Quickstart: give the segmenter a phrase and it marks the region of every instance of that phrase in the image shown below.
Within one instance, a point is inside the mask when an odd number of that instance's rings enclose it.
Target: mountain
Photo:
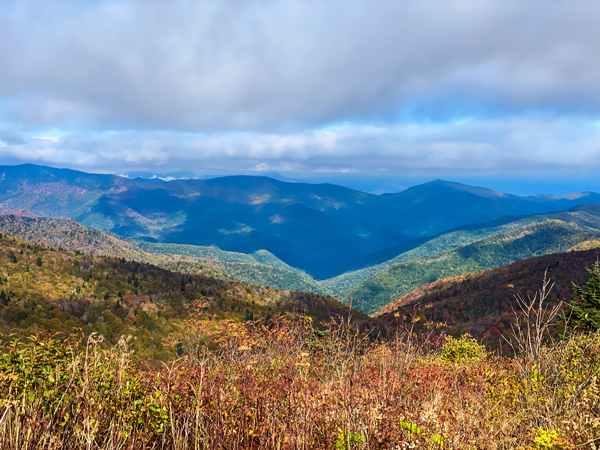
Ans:
[[[166,269],[189,273],[196,273],[223,278],[231,278],[278,289],[306,291],[349,298],[348,292],[364,281],[396,264],[447,251],[482,240],[489,237],[514,231],[531,224],[559,218],[563,221],[593,230],[600,230],[600,205],[584,205],[564,212],[524,217],[509,217],[488,224],[467,226],[429,239],[423,238],[417,240],[420,244],[383,263],[348,272],[336,277],[319,282],[300,270],[288,265],[267,251],[262,250],[249,254],[224,251],[214,247],[205,247],[181,244],[163,244],[122,238],[111,233],[86,227],[70,219],[55,219],[36,217],[31,213],[13,210],[0,212],[0,232],[41,245],[96,255],[119,257],[157,265]],[[581,249],[594,245],[592,240],[581,244]],[[480,267],[472,267],[474,271]]]
[[[326,291],[339,295],[345,291],[351,291],[362,282],[398,263],[406,262],[418,258],[437,254],[480,241],[486,238],[518,230],[525,226],[550,220],[560,220],[591,231],[600,231],[600,205],[579,205],[566,211],[539,215],[521,216],[507,216],[488,223],[467,225],[435,236],[423,237],[389,249],[384,250],[370,257],[374,261],[384,260],[375,264],[365,261],[365,267],[325,280],[321,284]]]
[[[0,232],[40,245],[93,255],[115,257],[152,264],[170,270],[186,273],[193,273],[226,279],[230,278],[279,289],[326,293],[320,284],[301,271],[286,264],[267,251],[262,250],[249,254],[223,251],[215,247],[203,247],[179,244],[160,244],[121,238],[111,233],[84,226],[71,219],[55,219],[31,216],[33,214],[13,210],[0,212]]]
[[[538,196],[520,197],[438,180],[408,189],[400,193],[378,196],[330,184],[289,183],[265,177],[234,176],[202,180],[197,179],[165,181],[126,178],[31,165],[0,166],[0,209],[26,209],[43,216],[74,219],[83,224],[115,233],[121,236],[155,242],[209,246],[213,245],[225,250],[245,253],[266,250],[291,266],[302,269],[316,278],[325,279],[362,266],[380,252],[425,236],[438,234],[460,226],[494,220],[509,214],[535,214],[562,210],[581,204],[598,203],[600,198],[599,194],[589,193],[566,196]]]
[[[72,218],[84,224],[126,236],[157,242],[202,245],[215,245],[221,249],[249,253],[259,250],[267,250],[294,267],[300,267],[322,276],[345,270],[355,256],[363,256],[374,250],[407,240],[401,233],[375,225],[363,210],[372,203],[382,202],[379,197],[332,185],[314,185],[282,182],[264,177],[233,176],[208,180],[182,180],[154,183],[109,175],[100,175],[29,165],[0,168],[0,208],[27,209],[43,216]]]
[[[502,266],[517,260],[545,254],[564,251],[582,242],[600,238],[600,231],[587,229],[558,220],[548,220],[523,227],[515,231],[490,237],[456,249],[395,264],[360,283],[351,292],[346,294],[346,299],[352,299],[353,306],[368,313],[373,313],[389,303],[424,284],[433,282],[440,279],[486,269]]]
[[[43,247],[0,234],[0,340],[5,341],[9,335],[28,336],[41,332],[52,333],[70,333],[79,327],[86,334],[98,332],[114,345],[122,335],[132,334],[135,338],[135,347],[143,355],[159,358],[173,352],[163,346],[171,333],[180,329],[181,323],[193,313],[203,313],[208,320],[230,319],[235,321],[265,319],[277,314],[311,316],[317,324],[327,322],[333,317],[351,315],[354,321],[362,326],[375,327],[375,321],[332,298],[310,293],[283,291],[203,276],[171,272],[152,265],[115,258],[79,254]]]
[[[507,266],[448,278],[424,285],[387,305],[376,314],[383,321],[393,328],[411,323],[415,325],[415,332],[424,331],[427,327],[455,335],[469,333],[492,347],[507,346],[502,336],[509,337],[510,325],[514,317],[513,309],[519,310],[514,295],[533,296],[540,289],[546,272],[552,286],[547,303],[552,304],[558,300],[571,301],[573,294],[573,282],[580,285],[585,284],[589,275],[584,268],[592,266],[600,256],[600,248],[584,251],[574,251],[547,255],[517,261]],[[432,324],[445,324],[440,327]]]
[[[560,196],[541,195],[524,197],[508,194],[499,193],[489,189],[469,186],[458,183],[437,180],[416,186],[396,194],[387,194],[383,196],[393,204],[392,210],[396,212],[410,211],[410,215],[403,218],[395,217],[404,231],[412,235],[431,235],[466,224],[489,222],[507,215],[531,215],[564,210],[580,204],[600,203],[600,194],[591,192]]]

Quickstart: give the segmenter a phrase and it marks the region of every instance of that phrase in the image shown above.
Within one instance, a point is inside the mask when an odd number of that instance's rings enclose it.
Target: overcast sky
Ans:
[[[367,0],[218,0],[1,0],[0,5],[0,164],[27,162],[99,172],[123,173],[136,170],[164,173],[183,170],[203,174],[219,174],[277,172],[285,176],[351,183],[367,180],[398,189],[412,180],[443,178],[531,192],[600,189],[600,1],[505,0],[489,1]]]

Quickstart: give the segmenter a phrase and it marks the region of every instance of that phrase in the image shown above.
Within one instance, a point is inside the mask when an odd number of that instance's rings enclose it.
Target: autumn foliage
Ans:
[[[132,362],[131,342],[124,338],[116,345],[104,346],[101,336],[44,336],[5,344],[0,359],[0,448],[59,449],[173,449],[366,449],[425,448],[489,449],[530,448],[573,449],[590,442],[600,443],[600,383],[597,376],[600,365],[600,335],[579,335],[543,348],[545,366],[523,366],[524,359],[492,356],[472,349],[479,344],[470,339],[433,341],[413,334],[410,329],[398,329],[394,336],[384,342],[356,330],[347,318],[335,320],[324,330],[315,330],[311,318],[275,318],[267,322],[215,321],[199,307],[178,336],[167,343],[178,356],[158,369]],[[466,344],[472,350],[443,359],[444,347],[460,348]]]

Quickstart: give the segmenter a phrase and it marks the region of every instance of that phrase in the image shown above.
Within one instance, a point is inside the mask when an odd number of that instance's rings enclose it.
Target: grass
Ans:
[[[168,343],[177,357],[159,367],[133,361],[131,342],[124,337],[117,345],[105,345],[100,335],[43,336],[4,344],[0,358],[0,449],[386,449],[407,448],[440,449],[573,449],[600,443],[600,384],[597,377],[600,366],[600,334],[574,335],[570,339],[536,347],[536,361],[545,361],[540,367],[531,364],[530,354],[516,354],[512,359],[479,352],[453,352],[453,358],[442,357],[449,346],[478,345],[468,338],[454,341],[413,334],[411,329],[398,329],[393,338],[382,341],[356,331],[346,320],[333,321],[324,332],[315,329],[310,318],[277,318],[269,322],[216,321],[200,311],[188,319],[180,334]]]

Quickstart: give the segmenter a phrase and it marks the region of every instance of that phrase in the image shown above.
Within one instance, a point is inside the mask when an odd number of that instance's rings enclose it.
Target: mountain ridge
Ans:
[[[506,265],[515,261],[535,256],[564,251],[582,242],[600,238],[600,229],[587,229],[556,219],[550,219],[545,221],[531,224],[507,233],[494,235],[478,241],[440,253],[427,255],[392,264],[384,270],[377,272],[340,296],[347,300],[352,297],[354,305],[368,313],[372,313],[389,303],[420,286],[434,281],[438,279]]]
[[[175,180],[158,183],[106,174],[89,174],[69,169],[57,169],[29,164],[0,167],[0,209],[26,209],[43,216],[72,218],[83,224],[113,232],[122,236],[154,242],[188,244],[204,246],[214,245],[224,250],[248,253],[263,249],[267,250],[293,267],[300,268],[317,279],[325,279],[362,266],[371,255],[422,237],[431,236],[465,225],[499,219],[508,214],[534,214],[563,210],[580,204],[600,201],[600,194],[594,193],[576,196],[570,199],[565,196],[546,198],[520,197],[441,180],[413,187],[396,194],[379,196],[332,184],[291,183],[266,177],[233,176],[199,180]]]
[[[592,266],[600,256],[600,247],[588,250],[557,253],[519,260],[505,266],[447,278],[423,285],[382,308],[374,315],[389,326],[397,327],[412,321],[415,325],[415,332],[425,331],[427,322],[435,333],[444,332],[455,336],[468,333],[492,347],[500,349],[506,345],[505,338],[510,339],[510,326],[514,317],[514,311],[519,309],[515,296],[520,295],[525,298],[534,296],[540,289],[545,278],[550,280],[550,289],[547,301],[551,306],[560,300],[568,302],[573,299],[573,283],[581,285],[587,281],[588,274],[584,268]]]
[[[180,244],[169,244],[151,243],[123,238],[108,232],[87,227],[71,219],[58,219],[20,215],[0,210],[0,232],[39,245],[92,255],[124,258],[128,260],[152,264],[168,270],[212,276],[223,279],[234,279],[245,282],[287,290],[294,290],[327,294],[317,283],[301,271],[286,264],[265,250],[249,254],[227,252],[214,247],[207,248]]]

